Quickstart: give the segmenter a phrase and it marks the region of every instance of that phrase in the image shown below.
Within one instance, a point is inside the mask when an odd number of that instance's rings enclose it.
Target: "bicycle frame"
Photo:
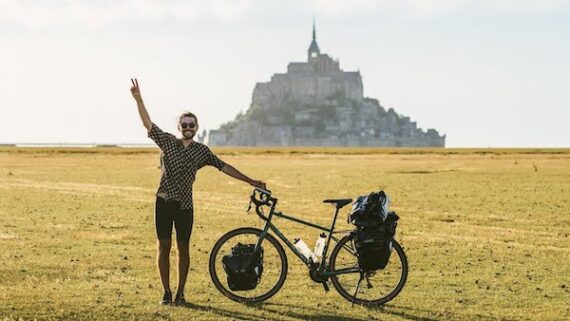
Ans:
[[[289,249],[311,269],[318,268],[317,272],[322,276],[327,277],[347,273],[359,272],[359,268],[348,268],[337,270],[334,273],[329,271],[326,266],[326,260],[331,239],[334,239],[338,243],[339,239],[335,238],[333,235],[337,218],[338,216],[339,208],[336,209],[331,226],[329,228],[308,222],[304,220],[290,216],[276,210],[277,199],[271,198],[270,210],[267,217],[258,214],[262,219],[267,220],[255,248],[256,251],[261,246],[262,242],[270,229],[280,239],[286,244]],[[285,219],[326,232],[328,234],[321,259],[318,266],[316,268],[314,263],[303,255],[275,225],[271,221],[273,217],[277,217]]]

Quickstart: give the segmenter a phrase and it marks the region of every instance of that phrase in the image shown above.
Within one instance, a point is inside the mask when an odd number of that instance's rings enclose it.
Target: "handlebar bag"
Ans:
[[[383,269],[387,266],[392,250],[392,240],[396,230],[397,222],[399,218],[395,212],[389,212],[385,221],[382,225],[371,227],[359,227],[355,232],[354,242],[358,260],[359,267],[366,272],[374,271],[379,269]]]
[[[261,278],[263,270],[263,248],[260,247],[256,253],[254,250],[256,244],[243,244],[239,243],[234,247],[232,248],[231,255],[225,255],[222,259],[223,266],[227,277],[227,283],[231,291],[245,291],[255,289]]]

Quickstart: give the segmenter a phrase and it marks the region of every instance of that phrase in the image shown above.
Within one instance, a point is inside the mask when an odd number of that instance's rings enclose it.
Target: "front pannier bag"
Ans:
[[[225,255],[222,259],[223,266],[227,276],[227,280],[230,290],[235,291],[243,291],[255,289],[261,278],[263,270],[263,248],[260,247],[258,251],[254,253],[255,244],[243,244],[239,243],[234,247],[232,248],[231,255]]]

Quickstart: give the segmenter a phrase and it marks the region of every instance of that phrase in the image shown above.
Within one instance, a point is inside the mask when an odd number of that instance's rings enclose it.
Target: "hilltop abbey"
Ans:
[[[435,129],[421,130],[410,118],[399,115],[392,108],[385,110],[376,99],[364,97],[362,79],[359,71],[342,71],[338,61],[321,52],[316,40],[316,28],[313,22],[312,42],[307,50],[307,62],[292,62],[288,64],[286,73],[273,74],[269,82],[257,83],[253,92],[251,106],[244,114],[240,114],[234,120],[224,124],[217,130],[211,130],[207,138],[209,146],[424,146],[445,147],[445,135],[441,136]]]

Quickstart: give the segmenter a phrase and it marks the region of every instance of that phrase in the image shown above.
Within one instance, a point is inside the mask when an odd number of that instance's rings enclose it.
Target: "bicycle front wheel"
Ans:
[[[408,269],[408,265],[406,256],[401,246],[396,240],[392,240],[392,252],[387,266],[383,269],[371,272],[364,272],[359,268],[354,243],[354,236],[351,234],[342,238],[335,247],[331,253],[330,264],[331,272],[352,271],[352,273],[344,273],[331,276],[331,280],[334,286],[341,296],[353,303],[368,306],[378,306],[384,304],[397,296],[402,289],[407,279]]]
[[[239,243],[244,244],[256,244],[260,238],[261,230],[254,228],[240,228],[229,232],[222,236],[215,244],[211,252],[209,262],[209,269],[210,275],[215,286],[220,292],[230,299],[238,302],[247,303],[261,302],[270,298],[282,287],[286,279],[288,266],[286,254],[280,243],[271,235],[267,233],[261,245],[263,249],[263,271],[260,280],[255,289],[246,291],[232,291],[229,287],[226,274],[222,262],[223,256],[232,254],[232,247]]]

